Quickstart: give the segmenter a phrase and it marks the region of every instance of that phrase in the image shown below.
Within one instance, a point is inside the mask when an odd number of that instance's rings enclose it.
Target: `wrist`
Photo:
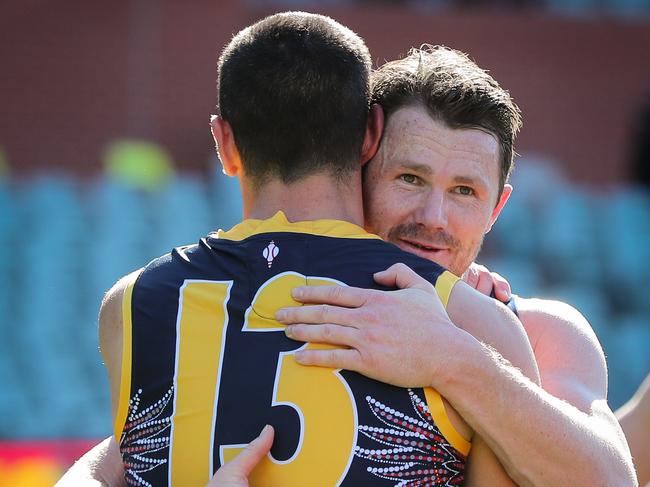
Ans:
[[[485,362],[486,347],[471,335],[460,328],[456,328],[457,332],[456,336],[445,347],[446,352],[443,361],[438,363],[438,367],[433,369],[434,373],[430,383],[433,388],[446,397],[450,399],[459,392],[467,393],[466,385],[468,375],[473,375],[476,370],[484,366]]]

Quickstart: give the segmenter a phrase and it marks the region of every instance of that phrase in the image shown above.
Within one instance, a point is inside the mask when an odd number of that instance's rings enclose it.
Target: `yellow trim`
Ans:
[[[443,401],[439,393],[435,390],[431,388],[425,388],[424,391],[429,410],[436,425],[442,434],[453,447],[462,454],[467,456],[471,447],[471,443],[462,436],[456,429],[449,418]],[[436,292],[445,308],[447,307],[450,295],[453,288],[460,279],[460,278],[448,271],[444,271],[437,279],[435,285]]]
[[[448,303],[449,298],[452,290],[455,285],[460,279],[460,278],[448,271],[444,271],[438,278],[435,284],[435,288],[444,307],[446,308]]]
[[[131,305],[133,288],[140,273],[133,273],[129,278],[129,282],[123,293],[122,304],[122,352],[121,363],[120,384],[117,413],[115,418],[114,431],[116,441],[119,443],[121,436],[127,417],[130,398],[131,378],[132,344],[132,328]]]
[[[450,444],[459,452],[465,456],[467,456],[471,448],[471,443],[463,437],[456,429],[451,422],[447,414],[444,404],[440,395],[437,391],[431,388],[425,388],[424,391],[428,407],[431,415],[436,425],[442,434]]]
[[[380,239],[379,236],[367,232],[361,227],[346,221],[324,219],[311,221],[289,222],[282,211],[278,211],[273,217],[265,220],[248,219],[237,225],[228,231],[220,230],[216,233],[217,238],[238,241],[243,240],[251,236],[259,234],[281,232],[300,233],[342,238],[371,239]]]

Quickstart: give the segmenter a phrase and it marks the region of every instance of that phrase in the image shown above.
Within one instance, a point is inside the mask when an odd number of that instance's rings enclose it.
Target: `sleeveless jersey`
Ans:
[[[203,487],[217,468],[234,456],[269,423],[276,431],[273,449],[250,476],[250,486],[382,486],[461,485],[469,443],[452,427],[440,395],[432,389],[407,389],[390,386],[353,372],[297,365],[292,355],[299,349],[327,347],[288,339],[273,314],[281,307],[296,305],[289,293],[297,285],[342,285],[380,289],[371,276],[397,262],[403,262],[434,284],[444,305],[457,278],[435,264],[405,252],[350,223],[335,220],[289,223],[281,212],[267,220],[247,220],[227,232],[220,231],[203,238],[197,245],[181,247],[151,262],[127,287],[123,299],[123,353],[119,405],[115,425],[128,485]]]

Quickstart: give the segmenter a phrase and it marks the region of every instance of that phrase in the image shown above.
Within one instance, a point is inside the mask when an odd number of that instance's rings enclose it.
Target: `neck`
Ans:
[[[241,182],[242,189],[244,218],[263,219],[269,218],[279,211],[283,211],[290,222],[326,219],[333,219],[347,221],[363,227],[363,213],[361,189],[361,173],[358,171],[346,177],[345,183],[338,181],[332,176],[325,174],[316,174],[290,184],[285,184],[278,180],[274,179],[255,189],[245,182]]]

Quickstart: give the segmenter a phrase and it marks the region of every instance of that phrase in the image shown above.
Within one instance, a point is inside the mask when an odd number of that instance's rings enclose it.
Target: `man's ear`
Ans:
[[[217,152],[222,165],[224,174],[231,176],[241,176],[242,168],[241,156],[235,142],[233,131],[229,123],[218,116],[211,117],[211,131],[216,144]]]
[[[382,107],[378,103],[371,106],[368,118],[361,154],[361,166],[365,165],[377,152],[380,142],[384,127],[384,112]]]
[[[505,184],[501,195],[497,204],[493,210],[488,228],[485,233],[489,232],[496,221],[502,210],[511,196],[513,189],[512,185],[508,184]]]

